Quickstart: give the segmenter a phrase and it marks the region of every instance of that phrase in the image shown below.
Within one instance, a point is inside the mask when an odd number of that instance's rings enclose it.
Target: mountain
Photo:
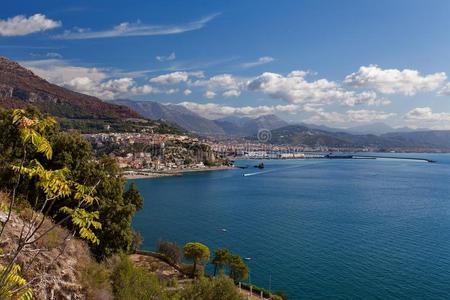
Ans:
[[[150,101],[137,101],[125,99],[119,99],[109,102],[126,106],[132,109],[147,118],[154,120],[163,120],[175,124],[184,129],[197,134],[207,136],[227,136],[242,137],[254,135],[262,128],[271,130],[277,128],[288,125],[288,123],[274,115],[265,115],[254,118],[246,117],[230,116],[215,120],[211,120],[203,117],[189,110],[183,106],[174,104],[166,104]]]
[[[140,115],[129,108],[104,102],[97,98],[72,91],[50,83],[34,74],[34,73],[15,62],[0,56],[0,107],[7,108],[21,108],[31,104],[37,107],[42,111],[58,117],[70,119],[96,119],[104,120],[113,119],[140,118]]]
[[[423,151],[429,150],[438,151],[450,151],[450,131],[439,131],[435,130],[431,131],[399,132],[388,133],[379,135],[369,134],[353,134],[346,132],[331,132],[318,129],[313,129],[303,125],[289,125],[272,131],[271,143],[276,144],[299,145],[313,147],[322,146],[326,147],[349,148],[358,148],[371,147],[380,150],[393,149]]]
[[[215,123],[219,125],[223,129],[227,135],[234,136],[249,136],[254,135],[261,129],[266,129],[271,130],[279,128],[289,124],[275,115],[269,115],[263,115],[255,118],[231,116],[215,120]]]
[[[377,123],[366,124],[348,128],[344,131],[351,133],[360,134],[370,134],[379,135],[387,133],[396,131],[395,129],[384,123],[380,122],[375,122]]]
[[[217,125],[214,121],[204,118],[180,105],[168,104],[163,104],[151,101],[136,101],[125,99],[120,99],[110,102],[126,106],[141,114],[144,117],[154,120],[162,120],[176,125],[188,131],[202,135],[224,135],[225,133],[221,127]]]

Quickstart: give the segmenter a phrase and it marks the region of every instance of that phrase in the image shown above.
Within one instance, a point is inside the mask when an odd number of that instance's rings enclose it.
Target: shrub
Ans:
[[[113,269],[112,276],[111,276],[115,298],[116,300],[143,299],[141,300],[156,299],[161,300],[168,299],[165,291],[165,287],[161,284],[155,275],[140,267],[136,267],[130,259],[125,255],[120,255]]]
[[[87,295],[88,299],[102,300],[113,299],[112,291],[112,287],[110,281],[110,271],[104,263],[89,262],[82,268],[81,275],[81,280]]]
[[[242,300],[244,299],[236,288],[232,280],[227,277],[223,276],[219,276],[210,279],[206,278],[202,278],[187,286],[179,292],[179,300],[195,300],[199,299],[206,300]]]
[[[158,241],[157,242],[157,252],[166,256],[170,261],[171,262],[175,264],[179,264],[181,260],[181,249],[176,243],[168,241],[160,240]]]

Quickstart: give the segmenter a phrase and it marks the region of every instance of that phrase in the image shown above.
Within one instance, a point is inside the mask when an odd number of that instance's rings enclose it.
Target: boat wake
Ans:
[[[262,175],[263,174],[276,172],[285,170],[290,169],[296,168],[303,167],[320,164],[325,162],[318,162],[314,163],[311,163],[299,165],[282,168],[278,168],[273,170],[269,170],[260,172],[248,173],[243,173],[243,176],[246,177],[258,175]]]

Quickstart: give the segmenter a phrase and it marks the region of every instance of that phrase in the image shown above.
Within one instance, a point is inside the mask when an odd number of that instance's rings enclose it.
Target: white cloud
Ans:
[[[434,91],[441,86],[448,76],[443,72],[436,73],[423,76],[416,70],[406,69],[402,70],[394,69],[382,69],[376,65],[361,66],[358,71],[347,76],[346,77],[344,82],[350,85],[368,88],[372,88],[384,94],[401,94],[409,96],[415,95],[418,92]]]
[[[118,97],[125,96],[158,93],[166,93],[172,91],[160,91],[149,85],[138,85],[135,80],[129,77],[115,78],[109,78],[108,70],[93,68],[74,66],[63,60],[55,59],[46,59],[48,60],[26,61],[21,63],[36,74],[52,83],[59,85],[78,92],[83,93],[97,97],[101,99],[110,100]]]
[[[48,18],[42,14],[35,14],[27,18],[27,17],[23,15],[19,15],[5,20],[0,20],[0,36],[22,36],[37,32],[40,32],[48,30],[59,27],[63,24],[60,21],[56,21]]]
[[[421,127],[425,127],[433,129],[450,129],[450,113],[444,112],[437,113],[433,112],[431,107],[418,107],[411,110],[404,115],[404,118],[409,126],[415,128]]]
[[[185,89],[183,92],[184,95],[187,96],[191,94],[193,92],[189,89]]]
[[[413,109],[405,114],[405,118],[411,120],[418,120],[430,122],[439,121],[450,121],[450,113],[440,112],[442,113],[433,113],[432,109],[429,107],[419,107]]]
[[[134,23],[124,22],[116,26],[109,30],[99,31],[93,31],[86,29],[75,28],[75,30],[67,31],[61,35],[55,36],[55,38],[62,39],[88,39],[109,38],[118,37],[141,36],[166,35],[177,34],[200,29],[220,14],[213,14],[195,21],[183,24],[173,25],[150,25],[139,22]]]
[[[216,95],[216,93],[212,91],[207,91],[204,93],[204,97],[210,99],[214,98]]]
[[[227,97],[238,97],[241,93],[241,91],[239,90],[230,90],[223,92],[222,96]]]
[[[265,57],[261,57],[256,61],[244,63],[241,66],[244,68],[249,68],[258,66],[266,64],[271,62],[275,59],[269,56],[263,56]]]
[[[448,83],[440,89],[438,93],[438,95],[443,96],[450,96],[450,83]]]
[[[313,116],[307,119],[306,122],[319,123],[324,123],[332,125],[338,124],[343,125],[348,125],[354,123],[369,123],[371,122],[385,120],[392,117],[396,115],[395,113],[385,112],[381,111],[367,110],[349,110],[344,113],[319,111]]]
[[[305,78],[308,72],[302,71],[294,71],[285,76],[274,73],[266,72],[247,82],[247,88],[252,91],[259,91],[264,93],[275,99],[281,99],[290,103],[299,104],[313,103],[328,104],[334,102],[338,102],[344,105],[353,106],[361,104],[374,105],[385,105],[391,103],[386,99],[381,99],[377,97],[376,93],[372,92],[367,92],[359,93],[352,91],[348,91],[339,86],[336,82],[330,81],[326,79],[321,79],[309,82]]]
[[[186,82],[188,80],[189,76],[188,72],[180,71],[176,72],[160,75],[156,77],[150,79],[151,84],[152,83],[163,84],[177,84],[182,82]]]
[[[62,57],[62,55],[58,53],[54,52],[48,52],[46,55],[46,57],[50,58],[54,58],[61,59]]]
[[[149,81],[153,83],[164,85],[173,84],[178,84],[183,82],[187,82],[190,77],[195,77],[200,78],[204,76],[202,71],[192,72],[178,71],[176,72],[169,73],[167,74],[163,74],[156,77],[151,78]]]
[[[245,88],[245,81],[239,78],[237,78],[230,74],[221,74],[208,78],[210,79],[203,79],[194,81],[189,83],[190,86],[197,87],[202,87],[207,89],[205,95],[213,95],[214,92],[214,97],[217,93],[221,93],[225,97],[236,97],[240,95],[243,88]]]
[[[161,61],[159,62],[171,61],[176,59],[176,55],[175,52],[170,53],[168,56],[156,56],[156,60]]]
[[[201,104],[192,102],[183,102],[179,104],[205,117],[210,118],[214,118],[232,115],[253,116],[276,113],[277,112],[294,113],[300,110],[300,107],[296,105],[286,105],[264,106],[251,106],[235,107],[223,105],[212,103]]]

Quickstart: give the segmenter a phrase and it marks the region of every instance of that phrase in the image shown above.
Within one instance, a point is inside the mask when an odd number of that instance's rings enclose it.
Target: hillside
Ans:
[[[4,57],[0,57],[0,107],[7,108],[20,108],[32,104],[37,107],[43,112],[49,113],[60,118],[77,119],[109,119],[138,118],[141,116],[127,107],[116,105],[104,102],[97,98],[72,91],[50,83],[34,74],[34,73],[15,62]]]
[[[191,132],[202,135],[223,135],[224,133],[223,129],[218,126],[214,121],[204,118],[180,105],[166,104],[162,104],[151,101],[136,101],[125,99],[120,99],[110,102],[117,104],[126,106],[142,115],[143,116],[152,120],[162,120],[176,125]]]
[[[424,151],[428,150],[437,151],[446,151],[450,150],[450,131],[431,131],[409,132],[397,132],[378,135],[370,134],[352,134],[345,132],[331,132],[323,130],[310,128],[302,125],[289,125],[272,131],[272,137],[271,142],[275,144],[300,145],[312,147],[322,146],[327,147],[356,148],[371,147],[379,150],[392,149]]]
[[[214,120],[207,119],[194,112],[189,110],[183,106],[174,104],[166,104],[150,101],[136,101],[125,99],[119,99],[111,102],[129,107],[143,116],[153,120],[162,120],[176,125],[186,130],[199,135],[208,136],[222,136],[243,137],[253,135],[257,133],[259,129],[268,129],[270,130],[285,126],[288,123],[274,115],[265,115],[253,118],[245,117],[231,116]]]

